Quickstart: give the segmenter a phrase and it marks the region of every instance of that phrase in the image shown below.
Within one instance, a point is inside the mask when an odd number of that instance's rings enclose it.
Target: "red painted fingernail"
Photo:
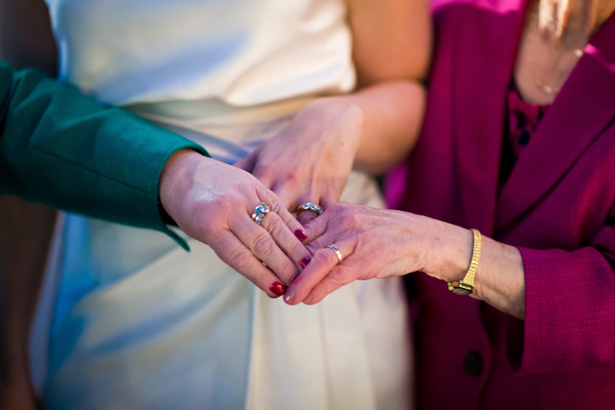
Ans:
[[[276,298],[281,296],[285,293],[286,289],[286,286],[278,282],[275,282],[271,285],[270,290],[270,291],[276,295]]]
[[[300,229],[297,229],[294,233],[297,238],[302,242],[306,240],[307,239],[307,235],[304,230]]]
[[[305,269],[308,264],[310,263],[311,259],[310,257],[304,257],[300,262],[300,266],[301,264],[302,269]]]

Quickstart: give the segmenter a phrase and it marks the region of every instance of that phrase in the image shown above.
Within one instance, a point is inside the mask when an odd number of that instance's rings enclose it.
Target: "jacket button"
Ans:
[[[478,376],[482,372],[483,368],[483,359],[481,355],[478,351],[469,351],[465,357],[464,362],[464,369],[466,373],[472,376]]]

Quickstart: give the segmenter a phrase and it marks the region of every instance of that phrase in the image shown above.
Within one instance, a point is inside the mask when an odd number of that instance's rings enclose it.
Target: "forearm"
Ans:
[[[523,261],[518,248],[498,242],[482,235],[482,242],[479,265],[476,274],[472,297],[482,300],[499,310],[520,319],[524,319],[525,313],[525,279]],[[460,281],[468,270],[472,256],[473,236],[470,230],[437,221],[441,226],[435,246],[437,250],[434,254],[443,256],[436,261],[435,268],[427,268],[428,273],[448,282],[455,281]]]
[[[424,0],[348,0],[350,25],[352,30],[353,46],[353,59],[356,65],[359,91],[343,98],[360,108],[364,115],[363,130],[356,154],[355,167],[374,173],[382,173],[404,159],[416,142],[422,123],[426,98],[424,86],[430,63],[432,40],[429,2]]]
[[[523,261],[518,248],[498,242],[490,238],[483,237],[481,260],[475,281],[473,297],[484,301],[499,310],[520,319],[524,319],[525,313],[525,285]]]
[[[383,173],[404,159],[414,146],[418,138],[424,116],[426,93],[424,86],[418,82],[406,81],[397,81],[374,85],[359,91],[355,94],[347,97],[360,107],[364,114],[363,130],[355,159],[355,167],[376,174]]]
[[[0,139],[0,194],[11,193],[31,201],[42,202],[54,207],[120,223],[165,231],[165,227],[158,213],[158,180],[164,165],[173,152],[187,147],[208,154],[202,147],[178,135],[157,127],[132,113],[115,107],[106,107],[70,88],[64,87],[34,70],[16,71],[4,63],[0,63],[0,119],[4,125]]]
[[[354,167],[375,174],[383,173],[404,159],[413,147],[418,137],[424,113],[426,95],[424,86],[417,82],[402,80],[376,84],[360,90],[352,94],[322,98],[312,104],[324,113],[337,112],[353,109],[358,113],[357,118],[359,133],[347,133],[348,138],[357,139],[349,142],[356,148]]]

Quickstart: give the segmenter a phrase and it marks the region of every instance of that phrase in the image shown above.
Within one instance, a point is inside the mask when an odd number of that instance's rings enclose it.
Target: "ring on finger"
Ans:
[[[251,216],[252,220],[258,224],[259,225],[261,224],[262,220],[267,213],[270,212],[270,208],[265,202],[261,202],[255,209]]]
[[[297,207],[296,211],[294,212],[298,215],[302,212],[306,211],[315,213],[316,215],[320,215],[324,212],[323,211],[322,207],[313,203],[307,202]]]
[[[326,246],[334,251],[336,255],[338,260],[338,264],[341,264],[343,261],[343,256],[341,252],[339,250],[336,245],[332,244],[328,244],[330,245],[326,245]]]

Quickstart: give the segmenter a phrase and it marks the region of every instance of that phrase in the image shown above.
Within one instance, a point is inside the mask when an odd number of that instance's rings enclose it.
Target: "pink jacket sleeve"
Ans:
[[[561,371],[615,364],[615,225],[602,227],[587,246],[571,252],[560,250],[540,250],[519,248],[524,262],[526,287],[526,304],[522,355],[518,375],[552,371]],[[615,206],[611,213],[611,220],[615,220]]]

